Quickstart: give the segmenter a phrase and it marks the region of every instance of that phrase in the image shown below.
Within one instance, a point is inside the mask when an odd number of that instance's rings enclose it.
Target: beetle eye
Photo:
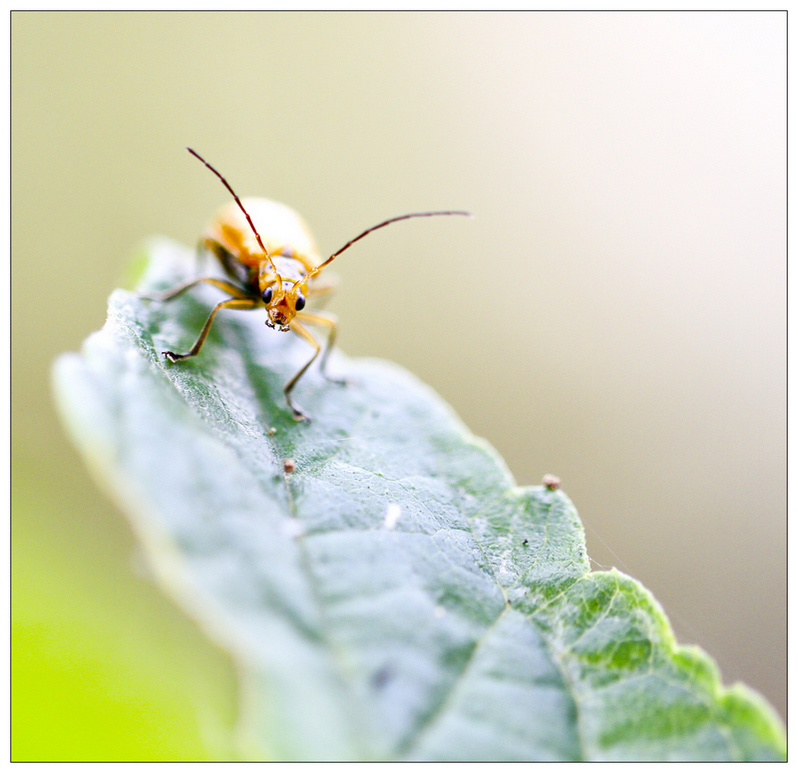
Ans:
[[[269,304],[271,300],[273,295],[272,287],[269,287],[263,291],[262,295],[262,299],[265,304]]]
[[[295,307],[297,311],[301,310],[305,307],[306,301],[305,297],[301,294],[297,294],[296,302]]]

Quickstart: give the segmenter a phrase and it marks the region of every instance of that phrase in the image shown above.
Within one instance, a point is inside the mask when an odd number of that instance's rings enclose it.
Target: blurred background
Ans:
[[[53,407],[49,381],[52,360],[103,325],[106,297],[120,282],[131,256],[148,236],[161,233],[193,246],[212,211],[229,199],[219,182],[183,149],[190,144],[226,175],[240,195],[263,195],[290,204],[303,214],[326,254],[385,217],[423,209],[466,208],[476,218],[411,221],[374,233],[335,262],[342,286],[329,306],[341,316],[340,347],[349,353],[399,362],[439,391],[471,429],[502,453],[519,484],[538,484],[546,472],[558,475],[586,525],[589,552],[599,568],[619,567],[645,584],[662,604],[681,642],[699,644],[717,659],[726,684],[740,679],[763,693],[784,717],[786,696],[785,249],[786,13],[539,13],[514,14],[14,13],[12,19],[12,463],[13,759],[194,759],[226,755],[223,729],[233,720],[234,678],[230,665],[149,581],[124,517],[96,487],[63,434]]]

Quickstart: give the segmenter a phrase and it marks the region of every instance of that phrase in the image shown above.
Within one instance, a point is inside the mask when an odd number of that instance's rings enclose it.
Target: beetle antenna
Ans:
[[[338,256],[355,243],[370,233],[386,226],[392,223],[412,218],[422,217],[443,216],[457,215],[462,216],[473,217],[472,213],[465,211],[432,211],[428,212],[412,213],[396,217],[389,219],[369,228],[348,242],[341,248],[318,266],[313,268],[303,280],[304,281],[318,273]]]
[[[254,234],[259,245],[269,261],[273,270],[277,277],[278,285],[281,285],[282,279],[275,265],[269,252],[266,248],[249,214],[244,207],[238,196],[223,176],[211,165],[195,151],[188,146],[186,149],[216,175],[227,189],[233,195],[235,201],[245,216]]]

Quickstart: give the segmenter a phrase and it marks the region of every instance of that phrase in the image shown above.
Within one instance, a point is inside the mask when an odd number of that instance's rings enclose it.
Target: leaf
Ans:
[[[786,754],[783,732],[772,708],[742,685],[724,690],[713,662],[697,648],[678,648],[660,607],[642,586],[617,571],[590,573],[579,516],[564,493],[542,487],[518,488],[496,452],[471,435],[433,391],[390,363],[331,355],[330,370],[349,379],[347,387],[330,384],[312,367],[296,388],[296,400],[315,418],[312,424],[295,423],[285,404],[281,387],[311,354],[306,342],[265,328],[262,313],[221,312],[199,357],[175,364],[165,363],[160,351],[190,346],[219,292],[205,287],[163,304],[120,290],[111,295],[107,325],[85,342],[81,355],[64,355],[55,363],[55,388],[64,421],[95,474],[127,513],[164,588],[240,668],[241,692],[239,739],[242,757],[284,759],[549,760],[780,759]],[[187,276],[192,257],[182,247],[164,241],[155,243],[138,292],[165,288]]]

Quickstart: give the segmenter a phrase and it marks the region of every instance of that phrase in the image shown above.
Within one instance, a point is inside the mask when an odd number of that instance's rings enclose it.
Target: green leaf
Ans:
[[[310,425],[292,420],[281,387],[311,354],[306,342],[264,327],[262,313],[221,312],[200,356],[173,365],[159,353],[189,348],[219,292],[205,287],[163,304],[120,290],[111,295],[107,325],[87,340],[80,355],[62,355],[55,367],[55,389],[65,423],[97,477],[128,514],[163,587],[237,663],[242,683],[238,743],[242,757],[284,759],[553,760],[778,759],[785,757],[784,735],[777,716],[763,700],[745,687],[722,688],[715,665],[699,649],[678,647],[660,607],[642,586],[617,571],[590,573],[579,516],[563,492],[542,487],[518,488],[496,452],[471,434],[431,390],[391,363],[332,355],[329,370],[348,379],[348,386],[333,386],[312,367],[295,390],[296,401],[315,418]],[[156,242],[138,290],[145,295],[190,276],[191,254],[171,242]]]

